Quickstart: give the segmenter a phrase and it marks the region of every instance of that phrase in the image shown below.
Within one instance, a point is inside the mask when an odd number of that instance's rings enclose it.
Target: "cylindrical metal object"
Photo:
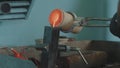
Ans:
[[[56,9],[52,11],[50,14],[50,16],[49,16],[49,22],[50,22],[50,24],[52,27],[64,27],[65,29],[68,29],[68,26],[70,26],[71,25],[74,18],[73,17],[71,14],[67,13],[66,12],[60,9]],[[66,24],[67,26],[65,26]],[[64,26],[65,26],[65,27]]]
[[[70,32],[77,33],[79,30],[80,29],[83,27],[79,26],[80,27],[76,26],[78,27],[74,26],[74,23],[76,23],[75,18],[76,17],[75,14],[68,12],[66,12],[60,9],[56,9],[54,10],[50,13],[49,20],[50,24],[52,27],[56,27],[60,28],[63,32]]]
[[[74,13],[68,12],[66,12],[60,9],[56,9],[54,10],[50,13],[49,20],[51,26],[53,27],[57,27],[61,29],[61,31],[65,32],[69,32],[76,33],[80,32],[84,26],[87,26],[88,21],[94,21],[92,20],[103,21],[111,21],[111,18],[101,18],[87,17],[77,17]]]

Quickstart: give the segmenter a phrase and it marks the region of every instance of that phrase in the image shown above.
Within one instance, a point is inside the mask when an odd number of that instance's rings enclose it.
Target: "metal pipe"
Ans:
[[[95,18],[89,17],[85,19],[89,21],[95,20],[100,21],[111,21],[111,18]]]
[[[83,27],[110,27],[110,25],[97,25],[93,24],[95,25],[86,25]]]
[[[109,25],[88,25],[88,22],[91,21],[111,21],[111,18],[100,18],[88,17],[76,17],[78,18],[74,18],[76,19],[74,20],[78,22],[73,24],[77,26],[82,26],[95,27],[109,27]]]

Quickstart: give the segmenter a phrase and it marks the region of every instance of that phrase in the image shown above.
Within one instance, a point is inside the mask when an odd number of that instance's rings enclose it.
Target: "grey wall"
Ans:
[[[75,12],[78,16],[82,16],[97,17],[105,17],[106,11],[106,0],[35,0],[34,3],[33,8],[32,8],[29,16],[27,20],[23,20],[9,21],[4,21],[1,23],[0,24],[0,45],[6,45],[4,46],[11,45],[24,45],[35,44],[34,40],[43,37],[44,30],[44,26],[49,25],[48,20],[48,16],[52,10],[56,8],[60,8],[64,10],[69,11]],[[90,39],[95,40],[104,40],[105,38],[106,33],[104,28],[84,28],[82,32],[78,34],[66,34],[62,33],[62,35],[65,35],[70,37],[74,37],[80,40]],[[97,22],[93,22],[93,23],[97,23]],[[102,23],[100,22],[98,22],[98,23]]]

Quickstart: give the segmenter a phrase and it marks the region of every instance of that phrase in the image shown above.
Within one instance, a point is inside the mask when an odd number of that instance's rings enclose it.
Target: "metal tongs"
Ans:
[[[91,21],[111,21],[112,18],[100,18],[88,17],[79,17],[75,18],[75,22],[76,21],[80,23],[77,23],[77,25],[89,27],[109,27],[109,25],[105,24],[107,25],[94,25],[96,24],[92,25],[88,25],[88,22]]]

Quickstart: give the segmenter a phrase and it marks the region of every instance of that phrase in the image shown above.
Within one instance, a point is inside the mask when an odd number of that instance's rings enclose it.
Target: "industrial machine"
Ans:
[[[111,66],[103,64],[103,67],[101,63],[101,67],[95,67],[89,66],[88,58],[86,58],[83,54],[81,50],[83,49],[75,47],[71,47],[64,45],[60,45],[58,44],[59,40],[59,32],[61,31],[67,33],[69,32],[74,33],[79,33],[82,29],[83,28],[85,27],[83,26],[89,26],[88,23],[90,21],[96,20],[99,21],[111,21],[111,22],[110,26],[108,25],[100,25],[100,27],[110,27],[111,32],[112,33],[117,36],[120,37],[120,21],[119,16],[120,18],[119,12],[119,8],[118,11],[113,18],[100,18],[84,17],[77,17],[75,13],[67,12],[64,11],[60,9],[56,9],[54,10],[50,13],[49,20],[51,27],[45,27],[45,34],[47,34],[47,35],[44,36],[44,41],[43,39],[44,44],[49,44],[49,46],[47,50],[45,47],[42,58],[42,63],[41,68],[71,68],[68,66],[64,64],[68,64],[69,66],[69,62],[63,63],[66,61],[62,62],[64,61],[60,61],[64,59],[61,59],[61,51],[77,51],[78,53],[79,54],[86,65],[83,65],[87,67],[84,67],[81,66],[81,68],[94,68],[92,67],[97,68],[114,68],[114,66]],[[104,57],[102,56],[100,57],[103,57],[101,60],[105,59],[106,54],[105,53],[101,53],[104,54]],[[118,66],[116,68],[118,67],[119,68],[119,64],[115,64]],[[91,51],[88,51],[84,50],[89,53]],[[100,51],[105,51],[103,50],[105,49],[101,50],[100,48]],[[50,37],[48,37],[48,34],[49,34]],[[95,26],[97,25],[92,25]],[[98,24],[97,27],[99,26]],[[92,57],[94,56],[89,56]],[[97,48],[97,46],[95,47]],[[99,47],[98,49],[99,51]],[[79,66],[78,68],[80,68]],[[94,58],[95,60],[95,57]]]
[[[115,42],[117,43],[109,42],[106,45],[106,43],[101,41],[100,43],[96,45],[94,41],[90,42],[93,43],[86,48],[84,50],[81,44],[80,47],[69,46],[66,44],[59,44],[60,32],[61,31],[67,33],[71,32],[72,33],[78,33],[86,26],[91,26],[87,24],[89,23],[87,22],[95,20],[98,21],[111,21],[110,26],[108,25],[93,25],[90,27],[94,26],[99,27],[110,27],[111,33],[112,33],[117,36],[120,37],[120,21],[119,16],[120,16],[119,12],[119,8],[118,11],[113,18],[102,18],[84,17],[78,17],[75,13],[67,12],[61,9],[56,9],[52,11],[49,17],[49,21],[51,26],[46,26],[44,32],[44,34],[43,43],[38,46],[33,47],[39,50],[43,52],[42,53],[40,56],[40,62],[36,64],[38,64],[38,68],[120,68],[120,61],[115,62],[117,61],[115,60],[120,60],[118,57],[120,57],[119,55],[117,55],[120,53],[119,50],[120,43]],[[0,20],[4,20],[21,19],[25,19],[27,16],[31,6],[32,0],[16,0],[18,1],[10,0],[2,0],[4,1],[0,1]],[[28,62],[26,65],[26,61],[19,60],[20,59],[25,59],[24,57],[23,57],[19,54],[13,49],[11,47],[12,52],[16,53],[15,54],[15,57],[19,58],[19,59],[17,59],[14,58],[10,56],[11,57],[6,56],[9,60],[18,60],[19,63],[21,63],[22,66],[23,62],[25,66],[31,68],[35,68],[36,66],[31,61],[27,61]],[[6,57],[2,55],[0,58],[2,58]],[[7,59],[3,59],[3,61],[7,61]],[[73,58],[75,58],[74,60],[73,62]],[[113,54],[116,53],[118,53],[117,54]],[[108,48],[110,49],[105,49]],[[24,66],[22,67],[23,68],[24,68]],[[16,63],[15,61],[14,63]],[[34,63],[36,63],[35,61]],[[115,45],[117,46],[114,46]],[[113,56],[114,55],[116,56]],[[109,56],[111,57],[108,57]],[[116,59],[113,59],[114,58]]]

